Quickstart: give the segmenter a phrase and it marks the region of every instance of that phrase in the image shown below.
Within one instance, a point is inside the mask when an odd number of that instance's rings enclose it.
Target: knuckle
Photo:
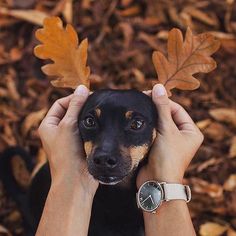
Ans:
[[[169,106],[169,99],[168,98],[164,96],[165,97],[160,97],[156,99],[156,104],[158,105],[165,106]]]
[[[199,144],[200,146],[204,140],[204,136],[202,132],[198,129],[197,133],[197,137]]]
[[[74,96],[71,101],[70,104],[70,106],[76,106],[77,107],[83,105],[84,101],[85,100],[81,99],[81,97],[77,95],[78,96]]]
[[[199,130],[199,138],[201,144],[204,140],[204,137],[203,133]]]
[[[43,123],[42,125],[42,122],[38,128],[38,133],[41,138],[43,136],[44,128]]]
[[[69,116],[67,117],[61,121],[60,126],[63,128],[69,128],[74,126],[75,124],[75,119],[73,119],[73,118]]]

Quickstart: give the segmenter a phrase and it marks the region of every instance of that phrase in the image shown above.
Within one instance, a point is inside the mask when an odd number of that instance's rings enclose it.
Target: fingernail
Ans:
[[[87,96],[89,92],[86,86],[82,85],[79,85],[74,92],[74,94],[82,96]]]
[[[153,89],[154,95],[157,96],[157,97],[166,95],[166,91],[165,87],[161,84],[156,84]]]

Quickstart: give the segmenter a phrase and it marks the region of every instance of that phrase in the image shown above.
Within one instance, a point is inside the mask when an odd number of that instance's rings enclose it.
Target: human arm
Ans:
[[[139,188],[141,184],[148,180],[157,180],[158,182],[177,183],[182,183],[184,174],[189,164],[203,140],[203,136],[186,111],[178,104],[168,99],[165,89],[162,85],[157,85],[153,87],[152,98],[156,106],[158,112],[159,118],[157,126],[157,136],[152,146],[149,156],[148,164],[141,169],[137,179],[137,187]],[[191,236],[196,235],[190,216],[186,202],[182,200],[173,200],[168,202],[164,202],[157,210],[157,214],[153,214],[144,212],[145,234],[147,236],[173,236],[171,235],[180,236],[186,235]]]
[[[88,173],[86,164],[85,155],[79,133],[78,124],[78,115],[90,92],[83,86],[79,86],[72,95],[63,98],[56,101],[50,109],[39,128],[39,132],[45,152],[47,153],[50,169],[52,181],[43,212],[37,231],[36,236],[68,236],[87,236],[91,212],[93,198],[98,186],[98,182],[94,180],[92,176]]]

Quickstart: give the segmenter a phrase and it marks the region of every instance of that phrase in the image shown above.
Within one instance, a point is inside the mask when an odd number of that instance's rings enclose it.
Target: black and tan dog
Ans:
[[[84,147],[87,157],[88,169],[91,175],[101,183],[94,198],[91,220],[89,230],[89,236],[138,236],[144,235],[142,212],[139,211],[136,204],[136,176],[140,167],[146,163],[149,149],[156,135],[157,112],[151,98],[141,92],[134,90],[98,90],[89,96],[82,110],[78,120],[80,132],[84,143]],[[50,174],[48,164],[45,164],[37,173],[33,179],[30,187],[25,194],[23,212],[26,220],[28,220],[27,226],[31,226],[31,232],[35,232],[41,215],[44,204],[50,185]],[[14,191],[14,186],[13,179],[9,177],[9,156],[13,156],[14,152],[7,152],[1,157],[2,167],[2,175],[6,187],[10,192]],[[13,197],[17,197],[16,190]],[[31,213],[26,212],[27,207]],[[19,204],[22,201],[17,199]]]

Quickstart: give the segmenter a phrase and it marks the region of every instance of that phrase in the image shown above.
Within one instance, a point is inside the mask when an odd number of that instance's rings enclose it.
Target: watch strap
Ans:
[[[191,191],[189,186],[180,184],[170,183],[161,183],[161,185],[163,189],[164,195],[163,199],[164,201],[175,200],[184,200],[187,202],[189,202],[191,199]]]

